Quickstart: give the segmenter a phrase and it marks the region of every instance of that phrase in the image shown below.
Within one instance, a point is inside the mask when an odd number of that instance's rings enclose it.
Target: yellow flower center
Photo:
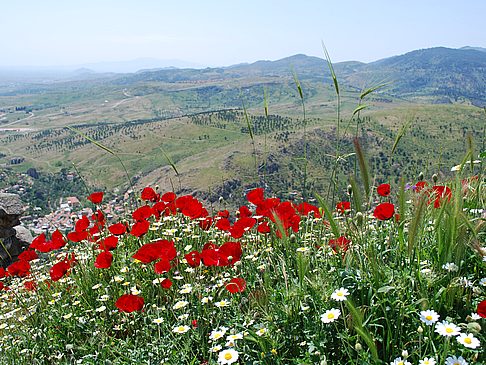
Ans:
[[[467,337],[465,339],[464,337],[464,342],[467,344],[471,344],[472,342],[471,338]]]
[[[453,333],[453,329],[449,327],[450,328],[446,328],[446,333]]]
[[[328,319],[334,319],[334,317],[335,317],[333,313],[329,313],[328,315]]]
[[[433,318],[431,315],[429,315],[425,317],[427,320],[431,321]]]
[[[232,355],[232,354],[228,352],[228,353],[225,354],[224,357],[225,360],[231,360],[233,356]]]

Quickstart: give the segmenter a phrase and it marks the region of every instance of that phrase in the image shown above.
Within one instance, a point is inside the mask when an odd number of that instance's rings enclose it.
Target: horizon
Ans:
[[[136,4],[126,0],[107,0],[101,3],[93,0],[87,0],[82,3],[60,3],[54,0],[46,0],[41,3],[31,0],[3,3],[3,19],[0,32],[13,35],[3,40],[0,68],[83,66],[87,64],[124,62],[148,58],[177,61],[202,67],[221,67],[264,60],[276,60],[297,54],[303,54],[323,58],[321,40],[325,43],[333,62],[352,61],[370,62],[420,49],[436,47],[459,48],[465,46],[486,47],[486,30],[482,25],[482,16],[486,11],[486,3],[466,1],[466,6],[457,7],[457,1],[451,0],[426,2],[412,0],[404,4],[376,0],[364,4],[355,0],[344,3],[324,3],[317,0],[310,0],[303,6],[288,0],[259,3],[254,0],[229,4],[223,0],[216,0],[203,4],[193,0],[184,0],[175,4],[148,0],[142,0]]]

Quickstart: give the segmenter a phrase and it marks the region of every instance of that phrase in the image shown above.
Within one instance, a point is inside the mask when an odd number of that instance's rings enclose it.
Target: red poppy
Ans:
[[[184,257],[186,260],[189,266],[194,267],[198,267],[200,264],[201,259],[200,254],[198,251],[192,251],[185,255]]]
[[[176,200],[176,194],[172,192],[168,192],[164,194],[163,194],[161,198],[163,202],[170,203]]]
[[[153,201],[155,202],[158,198],[158,196],[156,192],[150,187],[145,187],[142,192],[141,195],[141,199],[147,201]]]
[[[250,217],[252,216],[252,213],[249,208],[245,205],[241,206],[240,206],[239,210],[238,208],[239,218]]]
[[[429,205],[433,200],[434,202],[434,208],[440,208],[441,204],[441,202],[446,201],[450,201],[452,196],[452,192],[450,188],[446,186],[433,186],[432,189],[432,199],[428,201]]]
[[[4,289],[4,283],[0,281],[0,291]]]
[[[249,192],[248,192],[246,196],[248,201],[256,206],[263,204],[264,200],[264,189],[262,188],[256,188]]]
[[[104,239],[102,239],[99,243],[99,249],[102,250],[110,250],[108,251],[114,250],[117,246],[118,241],[118,237],[114,236],[109,236]]]
[[[232,237],[236,239],[241,238],[246,231],[252,228],[257,223],[256,219],[244,216],[236,221],[234,225],[230,229],[229,231]]]
[[[70,267],[69,263],[65,261],[61,261],[52,266],[52,267],[49,272],[50,276],[53,281],[57,281],[63,277],[66,274]]]
[[[391,203],[386,202],[378,205],[375,209],[373,214],[375,218],[379,219],[380,220],[387,220],[393,217],[395,212],[394,205]]]
[[[212,225],[213,219],[212,217],[206,217],[200,221],[199,222],[199,226],[201,229],[206,231],[210,229],[211,225]]]
[[[193,328],[197,328],[198,324],[198,321],[195,319],[191,321],[192,326]]]
[[[2,267],[0,267],[0,278],[4,278],[6,274],[6,272],[4,268]]]
[[[241,259],[242,251],[240,242],[226,242],[216,251],[219,257],[218,266],[222,266],[233,265]]]
[[[333,250],[333,251],[337,253],[339,251],[345,252],[348,250],[350,241],[344,236],[342,236],[336,239],[332,239],[329,241],[329,245]]]
[[[154,261],[158,259],[163,259],[172,260],[176,257],[177,253],[174,244],[174,242],[165,240],[159,240],[159,241],[148,243],[142,246],[132,257],[144,263],[149,263]]]
[[[24,277],[31,273],[29,271],[31,267],[29,262],[24,260],[20,260],[13,263],[7,267],[7,270],[10,276],[15,276]]]
[[[171,280],[166,278],[167,279],[164,279],[161,283],[161,287],[165,289],[169,289],[172,285],[172,281]]]
[[[486,300],[484,300],[479,303],[478,302],[477,310],[477,314],[484,318],[486,318]]]
[[[215,227],[220,230],[225,231],[229,231],[230,227],[231,229],[231,224],[229,220],[226,218],[220,218],[216,223]]]
[[[344,214],[345,214],[345,212],[350,210],[351,208],[351,203],[347,201],[341,201],[343,202],[338,202],[336,205],[336,209],[339,213]]]
[[[110,268],[113,260],[113,255],[108,251],[102,251],[97,257],[94,264],[95,267],[101,269],[105,269]]]
[[[108,230],[114,235],[123,235],[125,232],[126,234],[126,225],[122,223],[117,223],[108,227]]]
[[[141,220],[143,221],[137,221],[132,227],[130,234],[136,237],[140,237],[144,235],[149,230],[150,224],[151,223],[146,220]]]
[[[422,190],[427,186],[428,186],[428,183],[424,181],[418,181],[413,188],[414,191],[418,193],[419,192]]]
[[[132,214],[132,218],[136,221],[143,221],[149,218],[154,213],[152,208],[150,206],[146,205],[143,206],[135,210]]]
[[[68,240],[69,240],[72,242],[80,242],[87,239],[88,237],[88,232],[84,231],[80,232],[73,231],[75,232],[69,232],[67,235]]]
[[[298,212],[303,216],[308,216],[312,211],[313,213],[315,218],[321,218],[321,215],[317,206],[315,206],[306,202],[303,202],[296,207]]]
[[[84,231],[88,228],[90,223],[87,217],[83,215],[81,219],[78,219],[78,220],[75,225],[75,231],[79,233]]]
[[[203,248],[203,249],[200,256],[202,261],[205,266],[214,266],[218,265],[219,260],[219,256],[217,251],[215,250],[217,249],[209,248]]]
[[[229,214],[230,215],[228,210],[222,210],[217,213],[217,216],[223,218],[229,218]]]
[[[388,184],[382,184],[377,187],[377,192],[380,196],[384,197],[388,197],[389,196],[391,191],[390,189],[390,185]]]
[[[23,252],[18,256],[18,260],[32,261],[33,260],[38,258],[38,257],[37,253],[33,250],[29,250],[29,249]]]
[[[115,304],[115,305],[120,311],[130,313],[135,311],[139,311],[143,308],[144,302],[144,298],[140,296],[129,294],[125,294],[118,298],[118,299]]]
[[[162,274],[170,271],[171,267],[170,261],[166,258],[165,257],[161,259],[154,265],[154,270],[156,274]]]
[[[95,192],[90,195],[89,195],[87,199],[91,201],[94,204],[98,204],[102,202],[104,193],[102,192]]]
[[[232,278],[225,286],[225,287],[231,294],[239,293],[243,292],[246,288],[246,281],[242,278]]]
[[[35,291],[37,288],[37,283],[34,281],[28,281],[24,282],[24,288],[28,291]]]
[[[267,221],[260,223],[257,229],[258,232],[264,234],[270,233],[271,231],[268,221]]]

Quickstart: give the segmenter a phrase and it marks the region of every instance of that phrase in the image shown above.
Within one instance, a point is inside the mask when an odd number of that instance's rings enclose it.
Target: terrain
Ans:
[[[41,82],[5,79],[0,84],[0,161],[5,175],[0,183],[5,189],[17,175],[34,167],[41,175],[56,174],[63,170],[82,178],[88,186],[106,190],[140,188],[147,185],[159,185],[161,189],[195,194],[204,201],[215,202],[221,197],[227,201],[238,202],[249,188],[264,186],[269,193],[298,199],[296,191],[330,192],[335,184],[337,196],[345,193],[348,177],[356,168],[353,139],[358,138],[370,162],[373,177],[380,182],[403,178],[412,182],[421,171],[429,177],[434,173],[449,174],[451,167],[460,163],[465,153],[467,137],[471,136],[477,151],[484,150],[484,130],[486,115],[482,108],[486,103],[486,53],[481,49],[449,49],[440,47],[416,51],[366,64],[352,61],[334,64],[340,89],[339,122],[336,113],[338,106],[335,89],[326,59],[297,55],[276,61],[261,61],[222,68],[146,70],[129,74],[78,72],[71,77]],[[392,148],[399,132],[404,135],[392,155]],[[381,86],[361,99],[364,89]],[[29,178],[31,188],[38,180]],[[363,109],[353,114],[357,106]],[[333,170],[339,172],[331,179]],[[95,145],[95,140],[106,148]]]

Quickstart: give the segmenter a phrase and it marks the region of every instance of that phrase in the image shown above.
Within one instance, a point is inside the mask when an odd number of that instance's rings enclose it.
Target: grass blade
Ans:
[[[319,204],[324,211],[325,214],[330,223],[331,229],[336,238],[341,236],[340,231],[337,224],[332,215],[332,213],[329,208],[320,195],[316,193],[315,195],[317,200],[318,200]]]
[[[356,153],[358,160],[360,168],[363,183],[365,191],[367,198],[369,198],[370,194],[370,178],[368,166],[365,156],[358,139],[354,138],[353,142],[355,147]]]

